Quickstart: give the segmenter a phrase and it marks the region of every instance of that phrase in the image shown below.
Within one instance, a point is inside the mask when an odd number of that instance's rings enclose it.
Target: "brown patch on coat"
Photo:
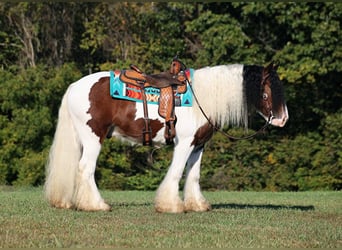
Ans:
[[[90,107],[87,113],[91,114],[91,119],[86,123],[100,139],[100,143],[102,144],[108,133],[114,125],[116,130],[125,136],[133,138],[138,142],[142,142],[142,133],[144,126],[144,119],[142,118],[136,119],[136,103],[132,101],[129,101],[112,98],[109,93],[109,87],[110,77],[103,77],[96,83],[92,87],[89,94]],[[165,125],[157,119],[150,121],[152,133],[152,138],[154,138],[159,130]]]
[[[191,144],[191,145],[198,146],[203,146],[206,142],[210,140],[213,134],[215,129],[214,128],[211,124],[207,123],[206,123],[197,130],[194,136],[194,138]]]

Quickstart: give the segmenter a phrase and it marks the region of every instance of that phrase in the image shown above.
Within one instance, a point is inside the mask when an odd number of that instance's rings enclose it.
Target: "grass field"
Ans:
[[[71,210],[63,210],[51,208],[44,200],[41,188],[22,188],[0,187],[0,247],[35,247],[178,247],[204,248],[219,247],[245,247],[257,248],[261,247],[274,248],[282,247],[301,248],[342,248],[342,192],[301,192],[297,193],[287,192],[272,193],[268,192],[231,192],[221,191],[204,193],[212,205],[213,211],[202,213],[162,214],[154,212],[153,204],[154,192],[130,191],[113,192],[109,191],[102,191],[102,195],[113,207],[112,212],[83,212]]]

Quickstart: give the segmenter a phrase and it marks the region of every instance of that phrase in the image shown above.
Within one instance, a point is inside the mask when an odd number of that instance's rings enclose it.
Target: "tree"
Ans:
[[[184,43],[182,39],[182,33],[180,28],[182,25],[179,12],[165,3],[101,3],[96,6],[93,13],[90,13],[84,24],[86,28],[80,45],[82,49],[86,50],[89,55],[89,63],[94,69],[98,69],[100,64],[108,61],[113,62],[116,67],[126,67],[131,63],[139,65],[144,71],[149,72],[164,70],[168,67],[171,59],[178,53],[182,53],[184,49]]]
[[[11,3],[1,3],[1,9],[2,11],[8,19],[8,24],[15,29],[12,30],[16,37],[20,42],[20,47],[22,55],[18,59],[20,60],[20,64],[24,66],[29,65],[27,66],[36,67],[36,54],[38,49],[40,45],[38,37],[37,14],[35,6],[31,4],[26,2],[13,4]]]

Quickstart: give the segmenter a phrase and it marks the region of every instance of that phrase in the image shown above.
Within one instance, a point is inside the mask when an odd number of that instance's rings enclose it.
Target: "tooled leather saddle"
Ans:
[[[168,71],[150,75],[143,73],[136,65],[131,65],[129,69],[121,71],[120,80],[123,82],[134,85],[140,88],[143,101],[145,126],[142,133],[143,135],[143,145],[152,145],[152,133],[150,125],[150,121],[148,114],[147,102],[144,89],[148,87],[152,87],[160,89],[159,105],[158,110],[159,115],[165,119],[165,126],[164,137],[166,141],[166,144],[173,144],[173,140],[176,135],[175,124],[176,124],[175,105],[175,97],[176,93],[182,94],[186,92],[187,86],[187,79],[184,73],[185,65],[175,57],[171,63],[170,70]]]

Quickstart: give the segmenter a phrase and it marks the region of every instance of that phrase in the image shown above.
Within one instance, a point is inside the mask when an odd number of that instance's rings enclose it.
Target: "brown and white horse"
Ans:
[[[112,98],[109,93],[110,72],[100,72],[86,76],[70,85],[63,98],[59,112],[58,122],[47,166],[47,173],[45,185],[45,195],[50,204],[55,207],[94,211],[99,210],[110,210],[110,206],[103,200],[98,190],[94,177],[97,159],[101,150],[101,146],[106,137],[116,137],[136,143],[142,142],[142,131],[144,127],[144,116],[142,103]],[[272,63],[266,67],[236,64],[207,67],[194,70],[192,82],[193,89],[202,108],[211,121],[218,126],[230,125],[247,127],[247,114],[252,107],[267,121],[272,125],[283,127],[288,119],[288,112],[284,97],[282,84],[276,72],[276,68]],[[200,110],[195,101],[192,107],[176,107],[175,112],[177,116],[175,145],[172,162],[164,179],[157,190],[155,201],[155,209],[160,212],[206,211],[210,209],[210,205],[201,193],[199,182],[200,176],[200,167],[204,144],[209,140],[214,130]],[[151,123],[153,143],[164,143],[164,121],[158,114],[158,105],[148,105],[148,110]],[[184,190],[184,200],[179,197],[179,182],[186,167],[186,178]]]

